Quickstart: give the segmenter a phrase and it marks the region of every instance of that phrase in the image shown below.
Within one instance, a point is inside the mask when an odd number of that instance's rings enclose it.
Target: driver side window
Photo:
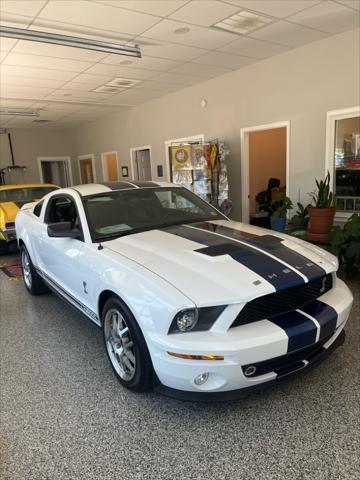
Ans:
[[[46,215],[46,223],[50,223],[69,222],[71,223],[72,228],[80,228],[80,223],[76,206],[74,200],[67,196],[60,196],[49,200]]]

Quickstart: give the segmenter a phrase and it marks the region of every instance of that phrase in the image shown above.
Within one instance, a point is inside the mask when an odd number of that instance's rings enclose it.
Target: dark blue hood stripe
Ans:
[[[226,254],[232,257],[234,260],[248,268],[269,282],[278,291],[302,284],[304,283],[304,279],[298,274],[288,268],[277,260],[272,258],[268,255],[236,241],[229,240],[208,229],[200,229],[196,224],[196,228],[192,228],[181,226],[166,227],[161,230],[204,245],[208,247],[212,247],[212,251],[206,252],[207,248],[197,250],[202,254],[214,256],[214,247],[219,248],[219,254]],[[226,252],[222,251],[226,247]]]
[[[284,330],[289,339],[288,342],[288,353],[298,349],[303,348],[312,344],[315,343],[317,334],[317,328],[315,323],[307,317],[296,311],[294,311],[271,318],[271,322],[275,324]]]
[[[216,233],[222,234],[237,240],[244,242],[249,245],[256,247],[270,254],[287,263],[292,267],[300,272],[307,277],[309,281],[326,275],[326,271],[321,267],[313,263],[313,262],[297,252],[285,246],[281,238],[271,235],[266,235],[260,236],[244,232],[220,225],[219,225],[208,222],[200,225],[195,225],[199,228],[207,229],[207,227],[213,228]]]

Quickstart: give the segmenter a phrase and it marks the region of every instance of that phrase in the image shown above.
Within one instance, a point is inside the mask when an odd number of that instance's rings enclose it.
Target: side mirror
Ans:
[[[81,239],[81,233],[78,228],[72,228],[71,222],[59,222],[57,223],[50,223],[47,228],[47,232],[49,237],[60,238],[66,238]]]

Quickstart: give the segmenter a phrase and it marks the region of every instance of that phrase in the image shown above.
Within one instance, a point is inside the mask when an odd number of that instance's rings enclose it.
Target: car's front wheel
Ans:
[[[148,389],[152,384],[152,365],[150,355],[145,340],[139,327],[135,319],[127,307],[122,303],[118,297],[114,296],[107,301],[103,309],[102,316],[104,339],[107,354],[113,369],[120,383],[129,389],[136,391],[143,391]]]
[[[25,246],[23,244],[20,248],[20,252],[21,264],[23,273],[23,277],[25,286],[29,293],[33,295],[38,295],[47,292],[48,290],[42,279],[38,274],[35,269],[28,252]]]

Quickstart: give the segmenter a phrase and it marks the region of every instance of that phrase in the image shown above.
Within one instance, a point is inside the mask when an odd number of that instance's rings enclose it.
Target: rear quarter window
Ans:
[[[33,214],[38,217],[40,217],[43,205],[43,201],[39,201],[41,202],[38,202],[35,206],[33,210]]]

